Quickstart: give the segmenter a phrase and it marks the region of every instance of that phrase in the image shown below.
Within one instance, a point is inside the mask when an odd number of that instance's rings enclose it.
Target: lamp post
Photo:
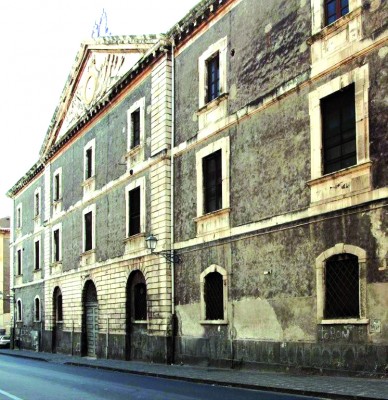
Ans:
[[[151,233],[145,240],[148,249],[151,250],[151,253],[163,256],[168,262],[173,263],[179,263],[181,260],[180,256],[176,253],[176,251],[172,249],[170,250],[164,250],[157,252],[155,250],[157,243],[158,239]]]

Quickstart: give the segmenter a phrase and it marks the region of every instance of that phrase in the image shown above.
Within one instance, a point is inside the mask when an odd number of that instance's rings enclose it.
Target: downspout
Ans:
[[[171,59],[172,63],[171,70],[172,79],[171,92],[171,110],[172,126],[171,131],[170,166],[171,170],[170,187],[171,192],[170,201],[170,223],[171,257],[172,261],[170,262],[171,268],[171,340],[171,363],[174,364],[175,360],[175,335],[176,327],[175,304],[175,286],[174,243],[174,159],[173,150],[175,143],[175,57],[174,53],[175,47],[175,41],[172,37],[171,46]]]

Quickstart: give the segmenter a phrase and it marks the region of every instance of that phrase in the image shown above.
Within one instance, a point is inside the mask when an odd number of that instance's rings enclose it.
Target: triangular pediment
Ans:
[[[53,145],[54,145],[79,121],[108,93],[117,82],[135,66],[144,55],[160,38],[154,35],[135,36],[100,38],[95,41],[83,43],[77,57],[64,89],[58,106],[55,112],[41,150],[41,157],[45,156]]]

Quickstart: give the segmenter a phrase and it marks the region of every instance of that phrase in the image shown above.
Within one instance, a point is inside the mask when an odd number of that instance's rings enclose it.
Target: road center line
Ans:
[[[13,400],[24,400],[20,398],[0,389],[0,394],[1,394]]]

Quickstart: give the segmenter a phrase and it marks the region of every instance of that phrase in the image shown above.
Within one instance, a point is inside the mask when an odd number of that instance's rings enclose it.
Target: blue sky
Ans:
[[[38,154],[49,124],[82,40],[91,38],[95,22],[100,20],[103,9],[106,13],[108,30],[114,35],[158,33],[164,33],[183,17],[199,1],[195,0],[144,0],[140,1],[128,0],[69,0],[65,2],[56,0],[21,0],[17,1],[1,1],[0,5],[2,48],[2,59],[0,63],[0,83],[1,87],[0,104],[0,217],[11,215],[12,203],[4,194],[38,160]]]

